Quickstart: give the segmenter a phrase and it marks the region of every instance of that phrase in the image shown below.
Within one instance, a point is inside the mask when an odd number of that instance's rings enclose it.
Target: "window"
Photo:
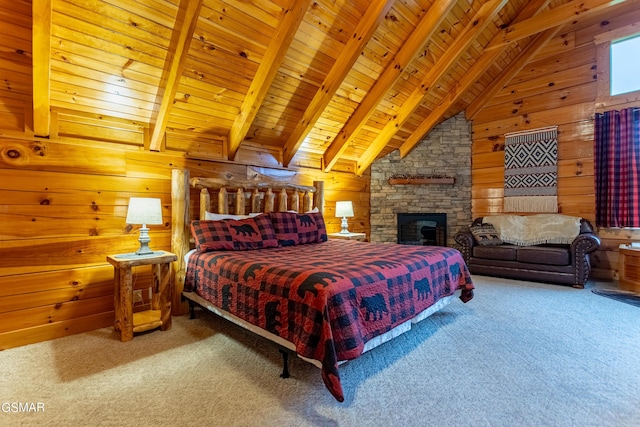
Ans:
[[[640,35],[637,36],[630,38],[612,42],[610,50],[611,54],[610,75],[610,95],[617,95],[640,90],[640,79],[637,72],[640,68],[640,57],[637,56],[640,51]]]
[[[593,40],[596,46],[597,68],[596,91],[596,112],[600,113],[613,110],[640,106],[640,79],[637,74],[640,67],[640,36],[637,25],[633,24],[596,35]]]
[[[601,227],[640,228],[640,79],[637,74],[640,67],[640,36],[637,25],[632,24],[611,31],[605,32],[594,37],[597,53],[596,110],[594,128],[595,137],[594,164],[596,207],[596,226]]]

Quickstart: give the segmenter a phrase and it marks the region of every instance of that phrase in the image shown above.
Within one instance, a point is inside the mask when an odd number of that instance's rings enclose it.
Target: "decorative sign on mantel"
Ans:
[[[389,178],[389,184],[394,185],[411,185],[434,184],[455,184],[455,177],[442,175],[407,175],[397,174],[399,175],[394,175]]]

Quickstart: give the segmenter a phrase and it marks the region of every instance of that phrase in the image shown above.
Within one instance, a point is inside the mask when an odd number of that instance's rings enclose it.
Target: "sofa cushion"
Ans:
[[[518,246],[512,245],[501,245],[497,246],[473,246],[473,256],[478,258],[498,260],[512,261],[516,261],[516,255]]]
[[[470,226],[470,230],[475,240],[478,244],[483,246],[490,245],[500,245],[504,242],[500,238],[497,231],[492,224],[482,224],[480,225],[476,225]]]
[[[570,265],[570,251],[568,246],[550,246],[542,245],[540,246],[534,246],[520,247],[517,252],[517,261],[521,262],[538,264],[553,265]]]

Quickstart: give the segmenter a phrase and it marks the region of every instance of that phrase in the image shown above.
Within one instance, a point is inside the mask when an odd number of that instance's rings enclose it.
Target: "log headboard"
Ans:
[[[184,257],[191,248],[191,240],[189,226],[193,219],[205,219],[206,212],[243,214],[289,210],[304,212],[317,208],[322,213],[324,208],[324,181],[314,181],[313,186],[305,186],[272,180],[266,181],[232,178],[228,179],[195,177],[191,178],[188,170],[173,169],[171,193],[172,201],[172,226],[171,251],[179,257],[173,264],[173,284],[172,311],[174,315],[186,313],[186,305],[181,303],[181,296],[184,285],[186,266]],[[193,206],[198,212],[191,212],[192,206],[190,196],[192,188],[200,189],[199,204]],[[216,208],[212,210],[211,195],[217,198]]]

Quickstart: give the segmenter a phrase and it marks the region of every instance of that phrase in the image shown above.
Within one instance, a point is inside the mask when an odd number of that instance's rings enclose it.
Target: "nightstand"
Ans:
[[[621,290],[633,292],[640,292],[640,247],[636,247],[631,245],[621,244],[619,247],[619,254],[618,258],[619,262],[619,286]]]
[[[152,254],[140,256],[132,254],[107,255],[107,261],[114,266],[114,282],[115,330],[120,332],[120,341],[128,341],[132,339],[134,333],[147,331],[159,327],[164,331],[171,328],[171,311],[172,291],[170,270],[172,262],[177,260],[177,255],[164,251],[156,251]],[[133,313],[133,282],[132,267],[150,265],[153,273],[151,310]]]
[[[355,232],[343,233],[337,232],[339,233],[330,233],[329,232],[328,237],[334,239],[353,240],[362,241],[366,241],[366,233],[359,233]]]

